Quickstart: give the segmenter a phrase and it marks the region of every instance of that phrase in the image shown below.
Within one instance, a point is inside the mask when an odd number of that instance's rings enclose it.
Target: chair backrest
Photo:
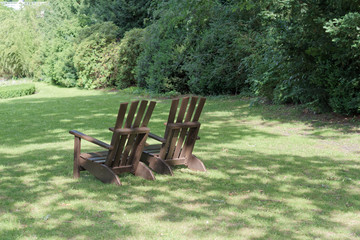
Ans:
[[[180,99],[173,99],[171,106],[164,136],[166,143],[164,143],[160,151],[160,159],[179,159],[187,157],[190,157],[195,144],[198,133],[200,127],[200,123],[198,121],[205,103],[206,98],[191,97],[191,101],[189,97],[186,97],[182,99],[180,107],[179,106]]]
[[[105,164],[110,167],[131,166],[137,165],[141,156],[142,150],[144,146],[150,130],[147,126],[156,104],[157,102],[151,101],[148,106],[148,101],[142,100],[139,106],[139,101],[135,101],[131,103],[126,119],[125,118],[128,103],[121,103],[113,132],[111,144],[114,148],[109,151]]]

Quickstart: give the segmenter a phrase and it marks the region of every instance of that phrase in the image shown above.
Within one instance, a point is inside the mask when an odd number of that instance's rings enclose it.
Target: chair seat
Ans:
[[[84,159],[98,163],[104,163],[108,154],[108,151],[102,151],[100,152],[84,153],[83,153],[79,156]]]
[[[82,158],[96,163],[103,164],[105,163],[108,153],[108,151],[101,151],[99,152],[83,153],[79,156]],[[127,166],[131,166],[129,165],[124,165]],[[127,160],[129,158],[128,156]]]
[[[147,154],[156,155],[158,155],[160,152],[161,146],[163,145],[159,144],[154,144],[156,145],[151,145],[145,146],[143,152]]]

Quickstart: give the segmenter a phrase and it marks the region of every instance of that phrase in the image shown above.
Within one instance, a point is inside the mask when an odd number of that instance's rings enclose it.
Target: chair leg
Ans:
[[[172,177],[173,173],[171,167],[163,160],[154,156],[147,156],[149,157],[145,160],[149,163],[149,167],[156,172],[162,174],[171,175]]]
[[[73,178],[77,179],[78,178],[80,177],[80,167],[79,163],[80,155],[81,143],[81,139],[77,137],[75,137],[74,142],[74,156],[73,173]]]
[[[109,183],[117,185],[122,185],[118,176],[107,166],[103,164],[96,163],[92,161],[80,158],[80,165],[88,171],[97,178],[104,183]]]
[[[206,170],[205,166],[202,161],[195,156],[196,155],[191,155],[191,156],[187,161],[187,165],[189,169],[197,171],[201,171],[206,172]]]
[[[152,171],[142,162],[138,162],[137,166],[135,170],[134,175],[137,176],[141,177],[147,180],[155,180],[155,177]]]

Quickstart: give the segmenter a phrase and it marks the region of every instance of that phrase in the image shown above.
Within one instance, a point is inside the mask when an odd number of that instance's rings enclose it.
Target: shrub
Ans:
[[[305,1],[285,0],[280,4],[274,1],[261,13],[263,26],[262,32],[257,40],[258,44],[251,56],[245,60],[249,67],[249,80],[253,90],[261,96],[265,96],[277,103],[297,103],[304,104],[313,111],[320,112],[333,111],[344,114],[353,114],[360,113],[359,96],[360,84],[358,75],[360,64],[358,50],[359,43],[358,28],[360,21],[360,15],[356,13],[360,10],[359,0],[349,1],[329,1],[309,3]]]
[[[19,97],[21,96],[30,95],[35,93],[35,85],[33,84],[18,84],[20,85],[1,86],[0,87],[0,99],[9,98]]]
[[[90,89],[107,87],[115,84],[117,73],[117,69],[119,61],[119,43],[115,41],[118,30],[117,26],[110,22],[103,22],[86,27],[80,32],[79,39],[80,43],[78,46],[73,59],[76,70],[79,78],[77,84],[78,86]]]
[[[82,2],[83,6],[80,13],[84,16],[90,16],[92,23],[103,22],[112,22],[119,27],[119,32],[118,36],[123,37],[124,33],[134,28],[143,28],[148,24],[154,7],[158,1],[146,0],[83,0]]]
[[[199,1],[189,0],[184,1],[174,0],[162,2],[154,14],[155,22],[146,28],[144,46],[144,50],[139,58],[136,70],[136,79],[138,80],[139,86],[147,88],[156,93],[171,91],[189,92],[188,83],[189,79],[184,68],[184,64],[189,56],[191,48],[195,47],[193,44],[195,39],[199,38],[203,30],[208,24],[206,20],[209,16],[209,9],[214,5],[214,1],[207,1],[203,0]]]
[[[172,0],[162,2],[154,15],[155,22],[146,28],[144,44],[144,50],[138,60],[138,64],[136,68],[136,78],[140,86],[146,87],[155,92],[177,91],[182,93],[191,92],[199,94],[227,94],[240,93],[244,88],[248,88],[246,81],[246,72],[241,62],[243,58],[249,55],[249,38],[245,32],[246,28],[244,23],[253,15],[241,8],[237,8],[228,1],[185,0],[187,1]]]
[[[117,73],[115,85],[119,88],[125,88],[137,85],[135,77],[135,68],[137,64],[137,60],[143,50],[144,34],[144,29],[135,28],[125,33],[125,34],[120,43],[119,48],[119,60],[117,69]]]
[[[238,94],[248,88],[246,82],[247,75],[243,65],[241,64],[242,60],[250,54],[250,46],[251,40],[245,32],[241,29],[240,18],[238,18],[239,12],[233,10],[227,6],[218,6],[216,11],[211,13],[211,22],[207,28],[203,30],[201,37],[197,39],[195,46],[190,53],[188,60],[184,63],[184,68],[189,78],[188,86],[191,92],[203,94]]]

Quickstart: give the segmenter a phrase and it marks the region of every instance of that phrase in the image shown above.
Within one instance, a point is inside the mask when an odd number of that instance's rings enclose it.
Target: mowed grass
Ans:
[[[105,185],[86,172],[81,172],[81,178],[77,180],[72,179],[73,150],[73,137],[67,131],[75,129],[109,143],[112,133],[106,129],[114,125],[119,104],[139,97],[112,92],[68,89],[37,83],[37,95],[0,101],[0,239],[360,239],[360,148],[359,123],[354,119],[340,120],[329,115],[312,116],[304,114],[292,107],[262,105],[250,107],[250,102],[236,98],[208,98],[201,119],[200,141],[196,143],[194,153],[203,160],[208,170],[206,173],[191,171],[183,167],[176,167],[173,177],[156,174],[157,181],[147,181],[129,174],[119,176],[124,186]],[[158,102],[149,126],[155,134],[162,135],[171,100],[157,100]],[[94,145],[82,141],[82,151],[101,150]]]

